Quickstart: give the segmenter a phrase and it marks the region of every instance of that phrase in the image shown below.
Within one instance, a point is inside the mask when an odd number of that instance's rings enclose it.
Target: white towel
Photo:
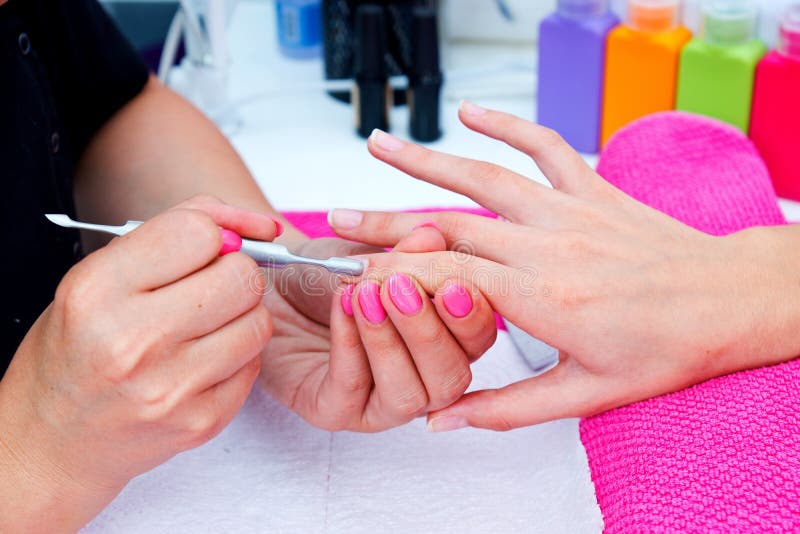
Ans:
[[[565,420],[500,434],[471,429],[438,435],[426,433],[424,419],[381,434],[331,433],[314,429],[256,387],[236,420],[219,436],[204,446],[182,454],[132,481],[120,495],[83,533],[284,533],[405,533],[409,532],[466,533],[536,532],[594,533],[602,531],[602,519],[596,502],[584,450],[578,438],[577,420]],[[530,368],[514,349],[506,333],[501,333],[495,346],[474,367],[474,388],[496,387],[530,375]]]

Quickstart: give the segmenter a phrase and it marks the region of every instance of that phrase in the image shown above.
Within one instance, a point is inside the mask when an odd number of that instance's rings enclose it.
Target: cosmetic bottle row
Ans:
[[[577,149],[583,152],[597,152],[620,128],[641,117],[656,112],[676,109],[708,116],[727,122],[749,134],[767,163],[779,196],[800,200],[800,158],[796,153],[800,140],[800,4],[790,8],[782,20],[779,46],[772,52],[754,35],[759,11],[754,2],[747,0],[708,0],[704,2],[702,30],[695,36],[678,22],[682,5],[679,0],[629,0],[626,19],[621,23],[609,9],[607,0],[558,0],[558,10],[541,23],[539,57],[538,122],[556,130]]]

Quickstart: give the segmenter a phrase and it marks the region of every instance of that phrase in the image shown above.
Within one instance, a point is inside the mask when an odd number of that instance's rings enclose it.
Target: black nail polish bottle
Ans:
[[[353,93],[353,106],[355,111],[356,131],[362,138],[367,138],[375,128],[389,130],[388,111],[391,105],[391,96],[385,62],[387,47],[387,32],[385,12],[383,7],[373,4],[364,4],[357,9],[356,16],[355,63],[354,67],[356,84]]]
[[[441,138],[440,119],[440,99],[443,77],[440,66],[438,31],[436,10],[425,7],[414,8],[412,23],[412,62],[410,66],[408,96],[410,119],[410,134],[413,139],[422,142],[431,142]]]

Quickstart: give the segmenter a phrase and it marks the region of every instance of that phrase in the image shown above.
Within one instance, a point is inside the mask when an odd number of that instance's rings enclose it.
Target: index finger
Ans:
[[[266,214],[242,209],[225,203],[215,197],[206,195],[198,195],[178,204],[174,209],[196,209],[209,214],[219,226],[237,233],[243,237],[265,241],[271,241],[283,233],[283,225],[278,219]]]
[[[479,204],[513,221],[528,221],[534,218],[532,212],[546,213],[549,207],[561,194],[526,177],[494,164],[433,151],[413,143],[402,141],[380,130],[375,130],[368,140],[368,148],[372,155],[413,177],[467,196]],[[531,209],[535,204],[536,210]]]
[[[466,101],[462,101],[459,111],[459,117],[463,124],[474,131],[504,142],[510,146],[530,156],[555,189],[578,196],[599,180],[580,155],[555,131],[507,113],[486,109]]]

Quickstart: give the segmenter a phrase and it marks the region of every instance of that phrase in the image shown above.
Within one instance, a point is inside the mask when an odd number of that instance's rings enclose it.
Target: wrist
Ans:
[[[728,248],[730,263],[721,267],[733,275],[726,278],[733,284],[728,290],[734,299],[731,303],[738,311],[742,326],[740,340],[732,351],[730,364],[735,371],[775,364],[790,360],[800,355],[800,246],[800,227],[756,227],[722,238]]]
[[[35,395],[35,388],[29,387],[23,379],[25,374],[19,370],[23,363],[18,350],[15,360],[0,384],[0,532],[53,532],[56,525],[59,531],[77,531],[96,515],[122,488],[92,486],[77,478],[63,467],[63,463],[55,456],[67,446],[49,431],[37,417],[34,404],[26,401]]]

